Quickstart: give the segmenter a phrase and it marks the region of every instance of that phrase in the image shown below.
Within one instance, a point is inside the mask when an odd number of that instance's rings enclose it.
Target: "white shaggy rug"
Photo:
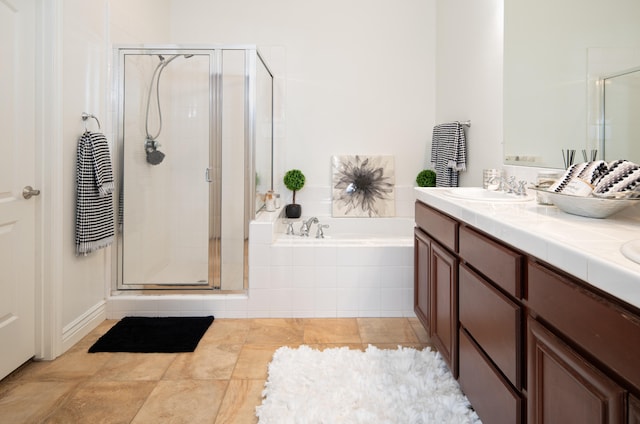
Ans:
[[[319,351],[304,345],[296,349],[285,347],[279,348],[275,353],[268,369],[268,378],[263,391],[263,403],[255,409],[260,424],[315,424],[319,423],[414,424],[428,423],[441,424],[479,424],[480,420],[461,391],[439,354],[427,349],[422,351],[400,347],[396,350],[382,350],[370,345],[365,352],[343,348],[336,348]]]

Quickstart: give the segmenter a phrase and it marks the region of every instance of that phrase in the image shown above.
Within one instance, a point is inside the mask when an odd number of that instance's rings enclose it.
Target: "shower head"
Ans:
[[[184,57],[185,58],[187,59],[193,57],[193,54],[185,54]]]
[[[149,164],[154,165],[158,165],[164,160],[165,154],[156,149],[161,145],[157,141],[149,138],[145,142],[146,160]]]
[[[160,164],[163,160],[165,156],[165,154],[157,150],[153,150],[151,151],[147,151],[146,158],[147,162],[152,165],[156,165]]]

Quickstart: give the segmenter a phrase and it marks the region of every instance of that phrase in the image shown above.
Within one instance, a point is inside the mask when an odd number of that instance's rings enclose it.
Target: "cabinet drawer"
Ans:
[[[527,271],[528,275],[528,304],[535,314],[583,349],[587,353],[627,382],[640,389],[640,366],[638,366],[638,348],[640,344],[640,317],[582,287],[582,283],[559,274],[537,263],[529,263]]]
[[[452,251],[457,252],[458,230],[459,224],[453,219],[433,209],[418,201],[415,204],[415,219],[417,226],[422,229],[441,244]]]
[[[460,355],[459,370],[459,383],[463,391],[484,423],[501,424],[518,424],[522,422],[522,400],[517,392],[515,392],[484,356],[464,329],[460,329],[459,342]]]
[[[516,388],[521,389],[522,366],[521,361],[521,307],[509,299],[478,275],[462,264],[459,271],[459,315],[461,324]]]
[[[478,233],[467,227],[460,227],[459,233],[460,257],[474,268],[479,271],[508,293],[517,298],[521,298],[522,292],[521,285],[523,256],[496,242]]]

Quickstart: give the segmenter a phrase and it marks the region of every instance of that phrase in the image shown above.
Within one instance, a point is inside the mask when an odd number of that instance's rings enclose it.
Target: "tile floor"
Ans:
[[[430,345],[427,333],[416,318],[346,318],[337,319],[216,319],[205,334],[194,353],[172,354],[87,353],[87,349],[117,321],[106,321],[61,357],[49,362],[30,362],[0,382],[0,422],[9,424],[32,423],[179,423],[241,424],[258,422],[253,410],[261,403],[261,395],[267,375],[267,367],[275,350],[284,345],[293,347],[305,344],[318,348],[345,346],[363,350],[369,343],[381,348],[395,348],[399,345],[420,348]]]

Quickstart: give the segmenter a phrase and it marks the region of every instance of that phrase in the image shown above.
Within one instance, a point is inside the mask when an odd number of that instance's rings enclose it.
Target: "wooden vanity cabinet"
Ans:
[[[443,357],[452,372],[454,378],[458,378],[458,297],[457,258],[433,241],[431,246],[430,265],[429,293],[430,301],[430,313],[429,318],[431,329],[430,336],[432,342]]]
[[[483,422],[492,423],[564,424],[575,423],[640,424],[640,310],[611,296],[576,278],[567,274],[429,206],[416,201],[415,311]]]
[[[529,348],[528,357],[529,423],[565,422],[561,418],[587,423],[637,423],[640,415],[636,396],[640,391],[640,315],[638,311],[597,292],[579,280],[556,271],[545,265],[532,260],[528,264],[527,302],[529,307],[528,332]]]
[[[529,401],[528,416],[528,423],[562,424],[571,422],[587,424],[625,423],[625,409],[626,391],[578,354],[559,338],[534,319],[528,318],[529,345],[528,390]]]
[[[459,231],[459,323],[460,341],[459,364],[459,384],[484,422],[511,424],[524,422],[523,368],[523,349],[522,334],[524,309],[521,302],[523,261],[523,255],[467,226],[461,225]]]
[[[430,307],[429,288],[430,258],[431,240],[424,232],[415,227],[414,232],[414,311],[417,317],[421,322],[429,335],[430,333],[430,326],[429,315]]]
[[[630,395],[629,397],[628,418],[628,424],[640,424],[640,399]]]
[[[457,246],[457,231],[458,223],[451,218],[432,209],[421,203],[416,202],[416,221],[417,227],[414,231],[414,243],[415,247],[414,258],[414,311],[428,332],[432,342],[444,359],[456,379],[458,374],[458,313],[457,294],[458,280],[457,276],[458,268],[458,262],[455,253]]]

